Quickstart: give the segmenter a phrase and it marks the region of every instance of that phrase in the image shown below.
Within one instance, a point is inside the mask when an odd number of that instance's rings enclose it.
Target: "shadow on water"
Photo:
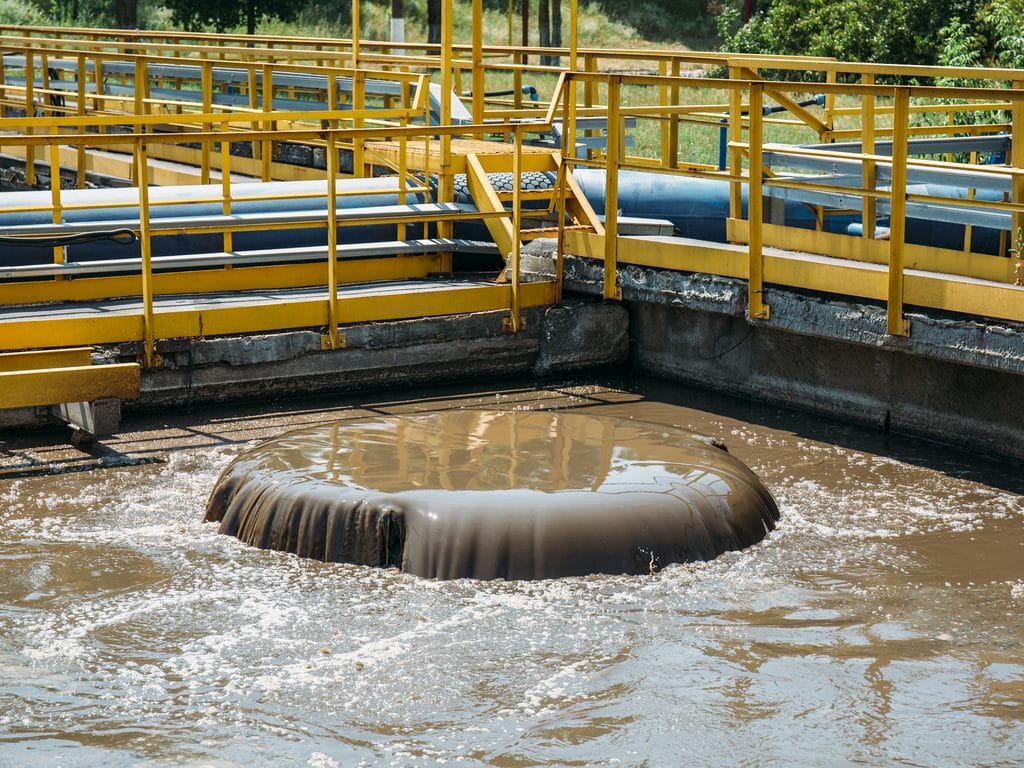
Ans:
[[[246,444],[305,426],[376,415],[494,406],[518,409],[588,409],[647,402],[674,406],[676,425],[707,433],[708,425],[723,420],[763,428],[928,469],[1024,495],[1024,474],[1011,461],[917,438],[894,434],[788,408],[774,406],[661,380],[635,376],[615,376],[543,381],[525,378],[420,387],[416,389],[290,397],[126,414],[121,433],[78,448],[67,443],[68,429],[0,432],[0,479],[160,463],[168,452]]]

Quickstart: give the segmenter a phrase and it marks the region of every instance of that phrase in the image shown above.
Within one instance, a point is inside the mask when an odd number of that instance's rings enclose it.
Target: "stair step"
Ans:
[[[150,231],[155,232],[170,230],[229,229],[244,227],[284,225],[324,224],[328,218],[324,209],[313,210],[222,214],[218,215],[158,217],[150,219]],[[371,220],[375,222],[414,222],[444,219],[463,214],[477,214],[475,206],[469,204],[449,203],[419,203],[407,205],[370,206],[337,210],[337,222]],[[16,236],[44,236],[113,231],[119,229],[139,230],[140,223],[137,217],[118,220],[106,220],[52,224],[34,224],[2,228],[0,233],[7,237]]]
[[[220,266],[253,266],[305,261],[325,261],[327,256],[327,245],[320,246],[162,256],[152,257],[151,262],[153,271],[182,271]],[[435,238],[430,239],[338,244],[336,253],[339,259],[354,259],[432,253],[458,252],[463,253],[497,253],[497,247],[490,243],[456,238]],[[137,273],[141,271],[141,258],[124,258],[59,264],[23,265],[0,268],[0,278],[13,280],[46,277],[77,277],[116,273]]]

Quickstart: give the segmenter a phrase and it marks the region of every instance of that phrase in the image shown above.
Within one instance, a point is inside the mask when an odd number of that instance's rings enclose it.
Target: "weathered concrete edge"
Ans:
[[[767,288],[764,297],[771,308],[771,320],[763,324],[772,328],[841,342],[900,350],[904,353],[1024,375],[1024,326],[1006,321],[983,322],[964,318],[945,317],[918,311],[908,311],[904,314],[911,324],[910,338],[896,338],[887,334],[886,312],[884,307],[867,303],[848,301],[821,294],[808,295],[776,288]],[[747,302],[746,281],[713,275],[688,273],[622,264],[618,273],[624,301],[666,304],[706,312],[743,317]],[[565,256],[563,268],[565,290],[582,294],[601,295],[603,283],[603,266],[597,260]],[[536,240],[524,248],[523,268],[528,277],[548,280],[553,274],[554,240]]]

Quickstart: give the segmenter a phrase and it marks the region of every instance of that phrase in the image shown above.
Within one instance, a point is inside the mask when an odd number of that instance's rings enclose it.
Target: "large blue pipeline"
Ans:
[[[623,216],[664,219],[672,222],[676,235],[713,242],[725,242],[729,202],[728,182],[648,172],[624,171],[619,176],[618,207]],[[0,210],[18,207],[22,212],[0,213],[0,265],[51,263],[51,248],[17,245],[10,236],[13,227],[50,224],[50,191],[0,192]],[[325,181],[251,183],[236,189],[240,198],[232,202],[232,213],[323,212],[327,202]],[[138,217],[137,194],[132,188],[98,188],[63,191],[64,222],[109,222],[111,229]],[[221,214],[221,185],[157,187],[150,190],[151,218],[215,216]],[[235,232],[232,242],[236,250],[316,246],[327,242],[324,227],[311,227]],[[338,210],[398,204],[395,179],[383,178],[339,180]],[[907,220],[907,242],[930,246],[963,249],[964,225],[916,218]],[[222,236],[216,232],[193,234],[168,234],[152,237],[152,254],[156,256],[217,252],[222,249]],[[139,257],[138,242],[119,244],[104,240],[68,245],[64,256],[68,262]],[[339,226],[339,242],[370,243],[396,239],[394,224]],[[599,214],[605,207],[605,172],[580,168],[574,173],[589,202]],[[814,228],[814,211],[806,204],[787,200],[783,206],[787,226]],[[983,253],[998,253],[999,229],[972,228],[972,250]],[[828,231],[850,234],[859,223],[859,214],[826,215],[824,225]],[[471,239],[490,240],[482,223],[460,222],[455,235]],[[966,198],[966,190],[928,184],[928,195]],[[75,205],[104,205],[75,210]],[[746,191],[743,187],[743,209],[746,216]],[[264,199],[245,200],[244,194]],[[361,194],[344,194],[363,189]]]

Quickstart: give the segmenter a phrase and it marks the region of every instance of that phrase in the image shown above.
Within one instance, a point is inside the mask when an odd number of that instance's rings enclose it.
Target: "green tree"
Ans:
[[[976,0],[893,0],[883,3],[873,0],[773,0],[759,3],[757,11],[746,25],[740,25],[740,11],[735,3],[727,6],[719,17],[721,34],[726,38],[722,49],[735,52],[793,55],[831,56],[842,60],[907,64],[938,64],[944,27],[952,17],[971,18],[979,4]]]
[[[220,31],[235,27],[244,21],[248,35],[255,33],[257,20],[262,16],[275,17],[287,21],[295,18],[306,5],[306,0],[243,0],[239,2],[232,0],[166,0],[165,4],[172,12],[174,21],[188,31],[194,31],[211,28]]]

